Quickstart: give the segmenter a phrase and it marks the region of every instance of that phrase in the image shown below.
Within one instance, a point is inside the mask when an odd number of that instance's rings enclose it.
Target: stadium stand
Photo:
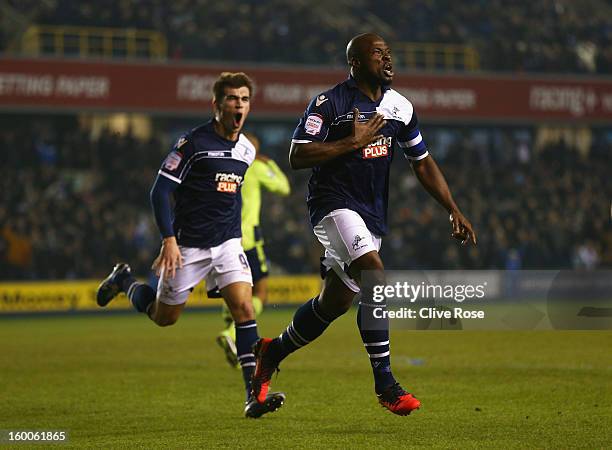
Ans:
[[[439,45],[461,45],[469,52],[475,49],[480,62],[454,66],[458,69],[479,67],[485,70],[506,71],[595,73],[612,74],[612,6],[604,0],[587,0],[580,2],[565,0],[539,0],[508,3],[501,0],[482,2],[455,2],[447,0],[379,1],[375,9],[367,8],[367,1],[345,1],[329,2],[322,0],[216,2],[208,0],[180,0],[169,2],[150,0],[108,2],[56,0],[34,1],[2,0],[1,4],[7,24],[0,43],[5,52],[15,51],[29,28],[37,24],[129,28],[160,31],[169,41],[168,57],[172,59],[196,59],[210,61],[243,61],[343,65],[343,45],[352,36],[367,29],[376,30],[395,44],[398,66],[423,68],[432,66],[401,53],[404,44],[426,43],[438,45],[433,52],[444,51]]]

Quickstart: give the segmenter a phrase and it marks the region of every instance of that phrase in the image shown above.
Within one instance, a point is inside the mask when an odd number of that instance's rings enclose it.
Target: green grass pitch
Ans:
[[[446,448],[567,448],[572,447],[609,448],[612,443],[612,332],[537,331],[533,332],[431,331],[393,331],[392,336],[392,364],[396,377],[424,403],[422,409],[407,417],[394,416],[376,404],[368,361],[355,325],[355,310],[334,323],[319,340],[285,360],[272,386],[287,393],[287,402],[281,410],[255,421],[243,418],[243,392],[240,371],[230,369],[213,341],[222,324],[218,313],[186,313],[175,326],[162,329],[136,314],[1,319],[0,324],[0,430],[68,430],[70,442],[61,448],[400,448],[418,446]],[[260,334],[276,336],[291,318],[292,310],[268,310],[260,319]]]

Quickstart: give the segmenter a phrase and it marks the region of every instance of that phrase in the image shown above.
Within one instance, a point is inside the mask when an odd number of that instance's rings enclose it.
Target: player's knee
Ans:
[[[363,271],[368,271],[372,273],[375,279],[384,278],[384,266],[378,253],[374,251],[364,254],[352,262],[349,268],[349,273],[351,277],[358,282],[361,282],[362,274]]]
[[[384,266],[378,252],[372,251],[361,256],[352,262],[350,266],[350,270],[356,269],[360,271],[367,270],[371,270],[375,271],[380,270],[384,270]]]
[[[229,307],[234,320],[234,321],[238,323],[247,321],[255,319],[254,313],[253,306],[251,301],[243,301]]]
[[[178,321],[178,316],[159,316],[161,317],[156,317],[155,316],[154,321],[157,325],[161,327],[165,327],[170,326],[174,324]]]
[[[339,317],[346,313],[350,308],[352,304],[352,296],[351,298],[339,296],[332,298],[325,296],[321,296],[319,299],[319,305],[326,316],[331,319],[334,319]]]

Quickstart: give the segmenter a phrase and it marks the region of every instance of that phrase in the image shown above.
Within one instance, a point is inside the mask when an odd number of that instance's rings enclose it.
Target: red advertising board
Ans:
[[[78,111],[87,109],[101,111],[142,111],[152,113],[190,115],[208,113],[212,97],[211,88],[220,71],[246,71],[256,82],[256,91],[252,114],[261,116],[294,117],[301,115],[310,99],[347,77],[347,71],[291,67],[220,65],[159,64],[27,59],[0,59],[0,109],[7,111],[26,110]],[[596,78],[534,77],[485,74],[473,75],[437,75],[419,74],[397,74],[393,87],[411,100],[422,120],[482,120],[529,121],[538,120],[612,122],[612,79]]]

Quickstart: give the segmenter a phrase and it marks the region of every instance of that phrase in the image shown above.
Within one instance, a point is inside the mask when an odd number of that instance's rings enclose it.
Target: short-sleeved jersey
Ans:
[[[370,231],[380,237],[388,232],[387,217],[390,166],[396,145],[402,148],[407,159],[418,160],[425,158],[428,153],[418,127],[418,122],[411,103],[395,90],[383,87],[383,94],[377,101],[373,101],[360,91],[353,79],[349,79],[314,98],[308,106],[293,135],[293,143],[332,142],[345,138],[352,133],[353,109],[357,108],[360,113],[358,122],[365,122],[378,112],[384,116],[387,124],[378,132],[385,137],[363,148],[345,154],[322,165],[314,167],[309,181],[307,202],[311,221],[313,227],[326,215],[335,209],[348,208],[360,214]]]
[[[240,191],[246,171],[253,161],[256,153],[253,144],[241,133],[237,141],[230,141],[220,136],[214,131],[213,122],[209,121],[180,137],[160,168],[159,174],[179,184],[174,193],[175,201],[173,223],[174,231],[178,244],[189,247],[208,248],[216,246],[229,239],[241,237],[241,198]]]

